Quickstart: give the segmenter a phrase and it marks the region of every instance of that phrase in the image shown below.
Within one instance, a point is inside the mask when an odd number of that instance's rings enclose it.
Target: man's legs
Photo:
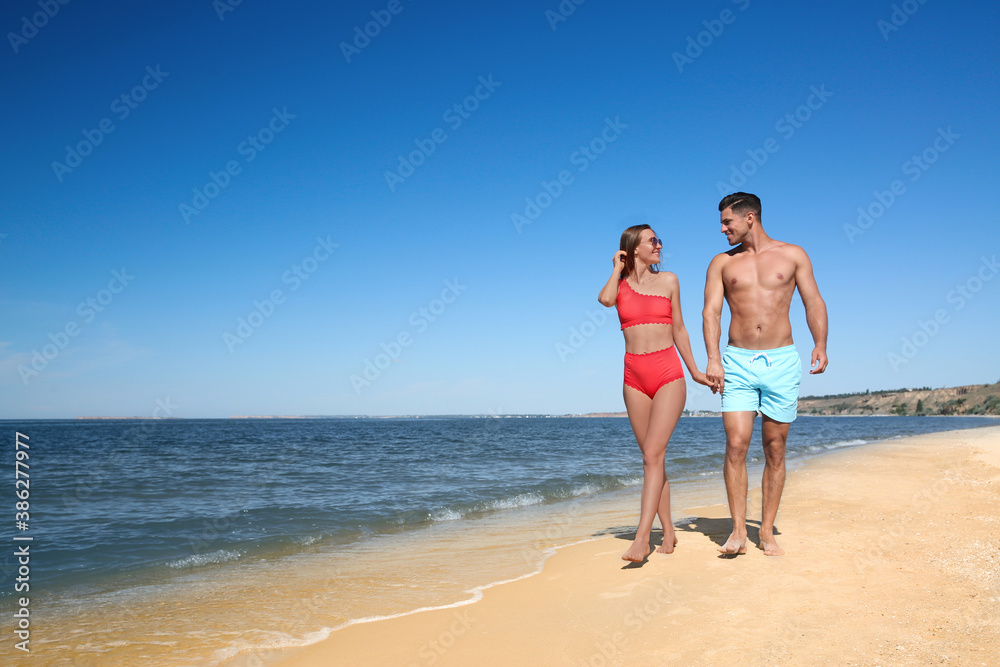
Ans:
[[[746,465],[746,456],[750,444],[756,412],[740,411],[738,412],[723,412],[723,419],[726,436],[726,453],[724,465],[724,476],[733,526],[731,534],[725,544],[717,549],[721,552],[727,554],[746,553],[746,507],[748,484]]]
[[[759,371],[763,382],[761,387],[762,441],[766,462],[762,482],[762,513],[759,545],[766,555],[778,556],[784,553],[774,538],[773,528],[781,497],[785,479],[785,455],[790,423],[796,419],[798,393],[802,372],[802,364],[794,345],[769,351],[767,368]]]
[[[785,458],[786,444],[790,424],[776,421],[766,416],[762,416],[762,441],[766,461],[762,479],[762,514],[760,532],[760,547],[768,555],[781,555],[785,552],[777,543],[773,534],[773,528],[780,501],[785,480]]]

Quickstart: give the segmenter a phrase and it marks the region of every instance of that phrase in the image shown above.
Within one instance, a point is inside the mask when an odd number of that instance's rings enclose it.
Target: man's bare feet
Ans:
[[[727,554],[746,554],[746,535],[738,536],[734,532],[723,545],[717,548],[720,553]]]
[[[638,540],[634,541],[630,547],[621,557],[624,560],[632,562],[641,562],[645,560],[651,552],[647,539],[644,543]]]
[[[671,536],[665,535],[661,546],[656,549],[656,553],[669,554],[673,553],[674,549],[677,545],[678,541],[675,535],[671,538]]]
[[[777,543],[773,535],[766,535],[761,531],[760,537],[759,548],[764,551],[765,555],[772,556],[779,556],[785,553],[783,549]]]

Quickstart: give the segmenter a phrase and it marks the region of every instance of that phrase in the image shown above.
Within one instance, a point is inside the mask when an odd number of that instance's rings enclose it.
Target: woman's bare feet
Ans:
[[[644,541],[635,540],[630,547],[621,557],[624,560],[632,562],[641,562],[645,560],[651,552],[648,542],[648,538]]]
[[[677,545],[678,541],[672,530],[670,534],[665,534],[661,546],[656,549],[656,553],[669,554],[673,553],[674,549]]]
[[[746,554],[746,535],[739,536],[734,531],[723,546],[718,547],[718,552],[725,554]]]

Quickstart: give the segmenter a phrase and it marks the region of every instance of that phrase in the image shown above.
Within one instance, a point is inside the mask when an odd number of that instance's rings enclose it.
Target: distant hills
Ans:
[[[1000,415],[1000,382],[988,385],[973,385],[936,389],[929,388],[888,390],[824,396],[810,396],[799,398],[798,413],[805,415]]]
[[[929,388],[870,391],[833,395],[800,397],[798,404],[798,415],[901,415],[905,416],[924,415],[1000,415],[1000,382],[989,385],[973,385],[936,389]],[[625,412],[611,413],[593,413],[578,415],[563,415],[578,417],[627,417]],[[685,411],[685,416],[721,416],[720,412],[704,411]]]

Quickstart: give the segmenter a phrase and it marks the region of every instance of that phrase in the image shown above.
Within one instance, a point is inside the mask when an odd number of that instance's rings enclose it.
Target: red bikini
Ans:
[[[645,354],[625,353],[624,370],[624,383],[652,398],[661,387],[670,382],[684,377],[681,362],[674,346]],[[670,299],[664,296],[643,294],[634,291],[626,279],[620,279],[616,305],[622,329],[642,324],[672,324],[672,305]],[[624,283],[626,289],[621,288]]]
[[[670,299],[665,296],[641,294],[634,291],[626,279],[620,279],[616,305],[622,329],[640,324],[658,323],[667,324],[672,324],[672,305]],[[624,291],[621,288],[623,283],[628,289]]]

